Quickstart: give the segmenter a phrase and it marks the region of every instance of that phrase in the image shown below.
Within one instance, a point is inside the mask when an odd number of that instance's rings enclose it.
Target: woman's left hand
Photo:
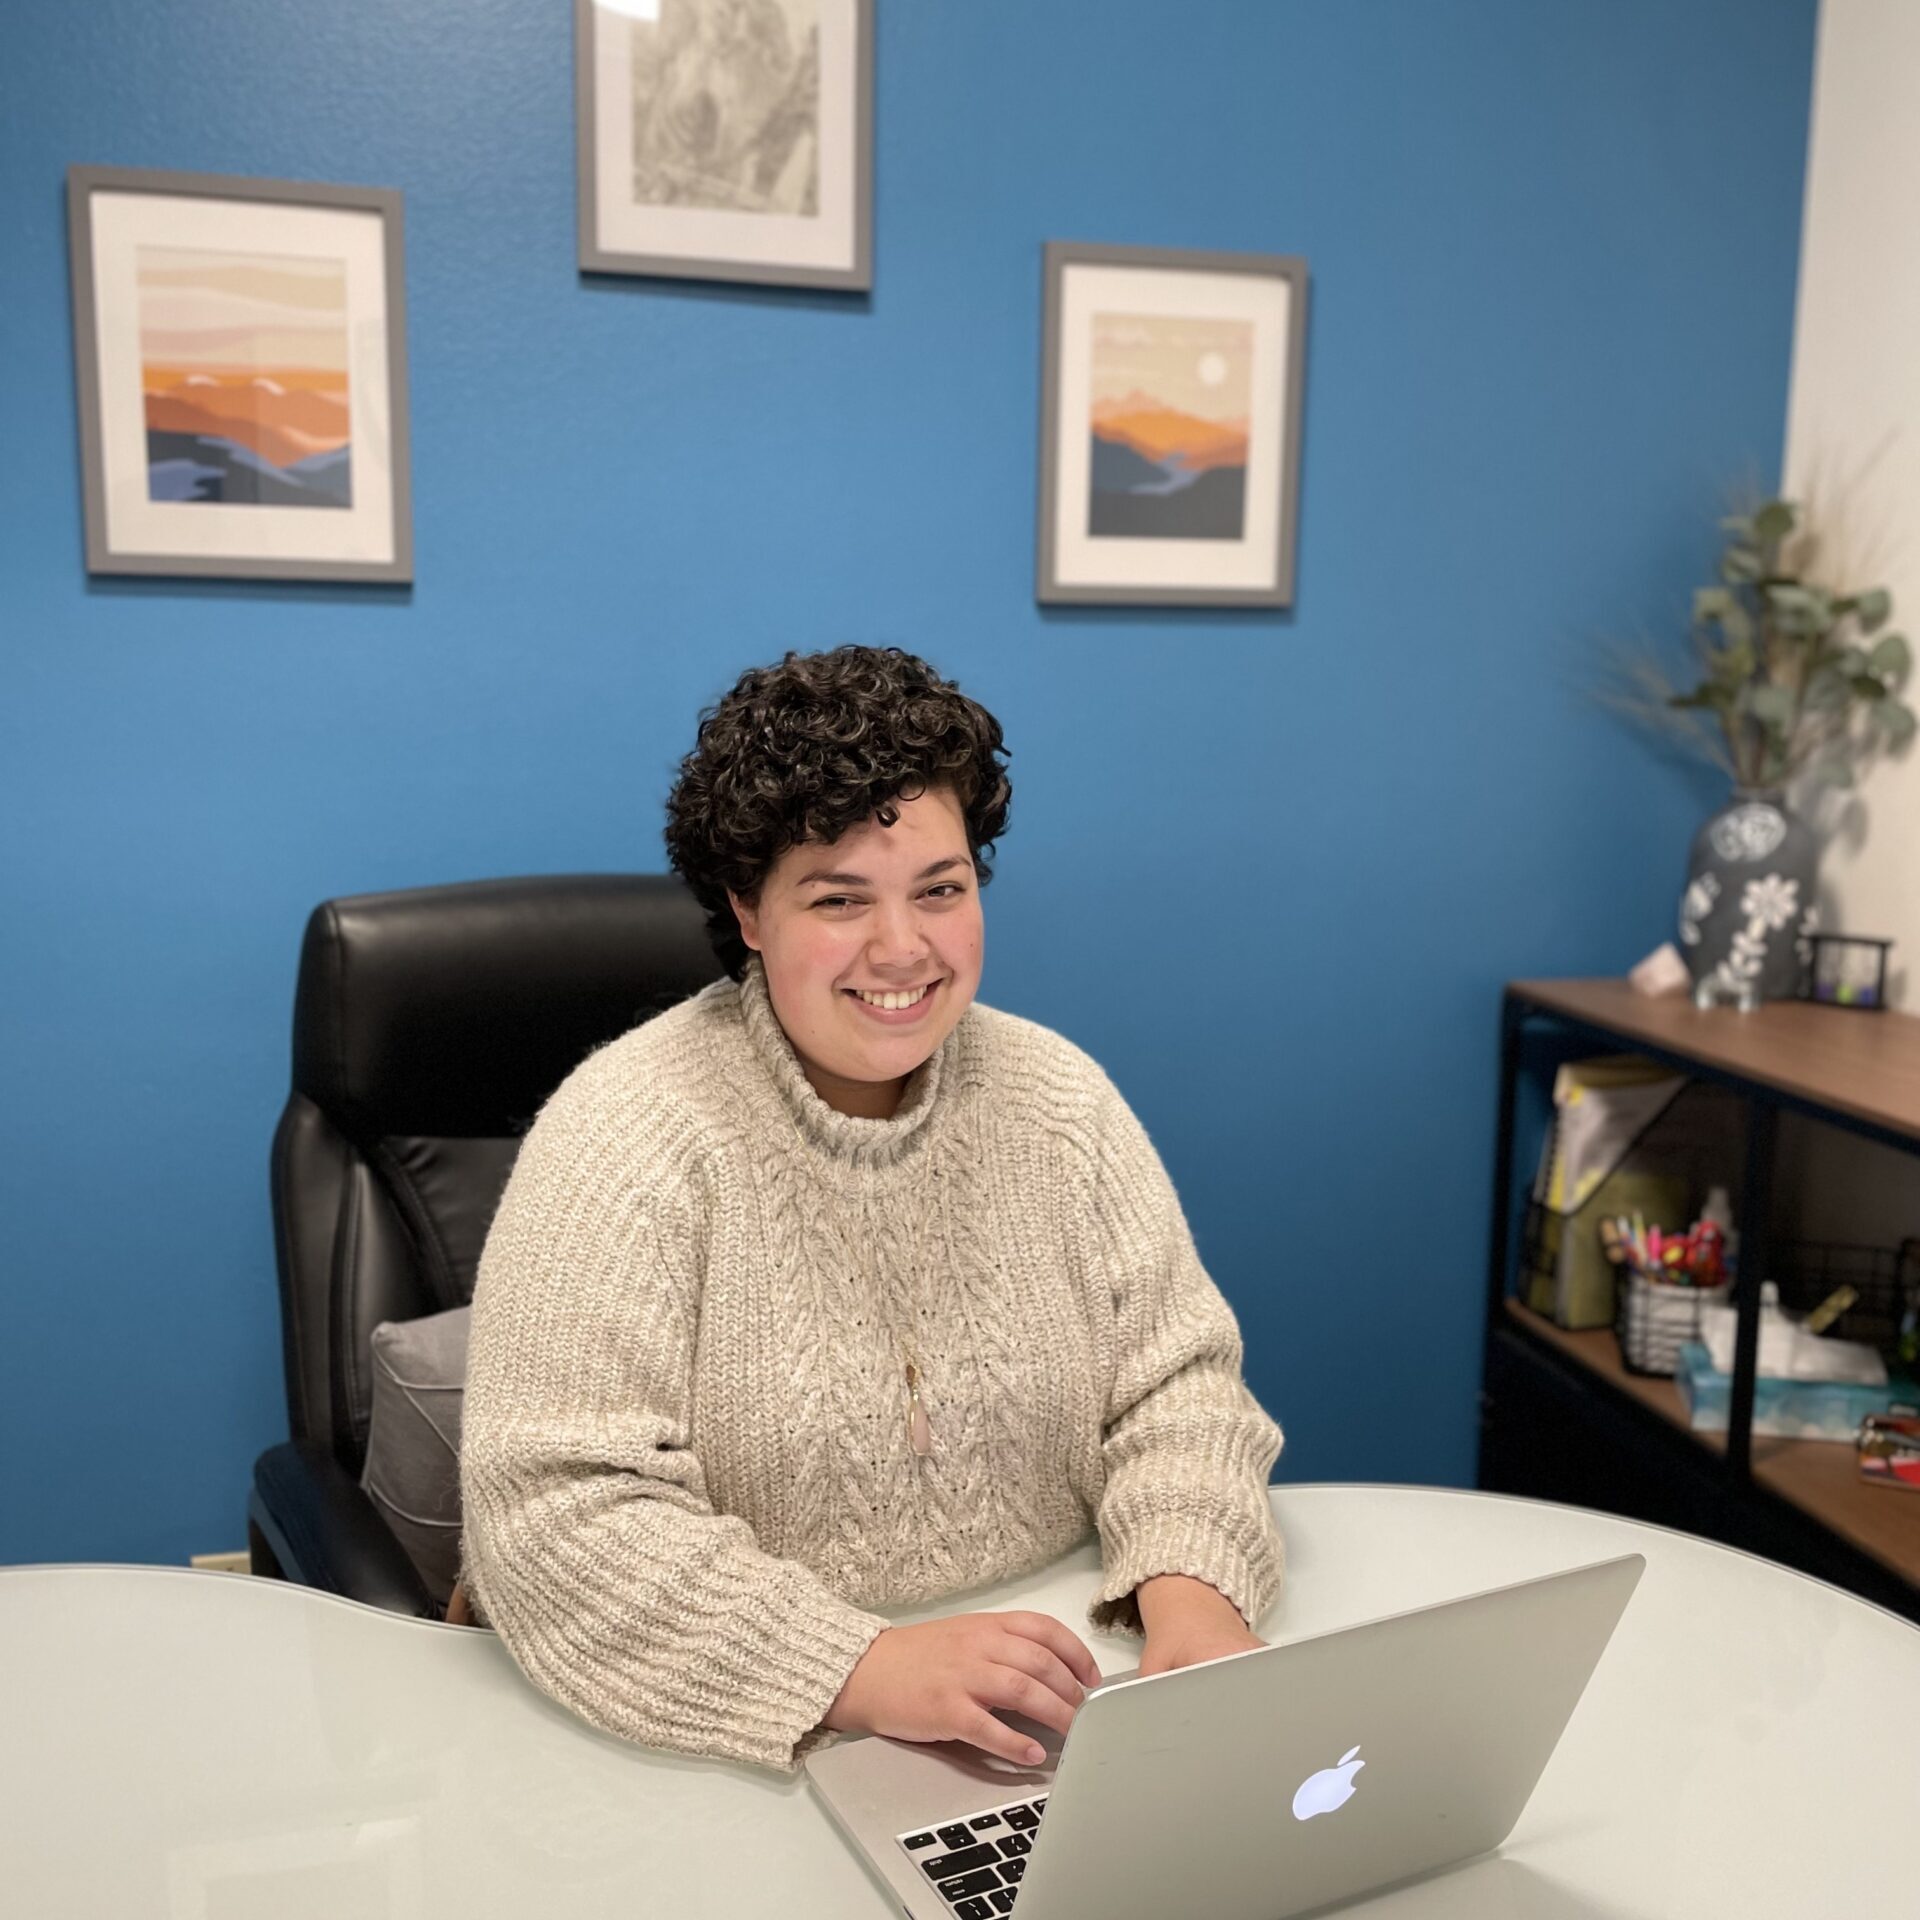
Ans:
[[[1209,1584],[1189,1576],[1170,1574],[1147,1579],[1135,1591],[1146,1643],[1139,1671],[1145,1677],[1258,1648],[1266,1644],[1250,1631],[1235,1604]]]

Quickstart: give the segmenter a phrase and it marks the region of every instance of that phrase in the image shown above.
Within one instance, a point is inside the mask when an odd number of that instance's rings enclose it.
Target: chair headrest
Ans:
[[[351,1137],[406,1135],[502,1137],[523,1132],[549,1095],[586,1054],[722,975],[697,904],[676,876],[582,875],[504,879],[339,898],[320,904],[307,923],[295,996],[293,1083]]]

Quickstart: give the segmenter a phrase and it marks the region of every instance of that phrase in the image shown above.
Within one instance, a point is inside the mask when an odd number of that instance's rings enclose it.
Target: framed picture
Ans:
[[[394,191],[78,166],[68,172],[69,232],[88,568],[91,573],[404,582],[412,576],[400,194]]]
[[[1297,258],[1055,243],[1046,246],[1037,594],[1041,603],[1285,607],[1293,599],[1307,284],[1306,264]]]
[[[860,290],[871,286],[873,0],[575,0],[580,266],[587,271]]]

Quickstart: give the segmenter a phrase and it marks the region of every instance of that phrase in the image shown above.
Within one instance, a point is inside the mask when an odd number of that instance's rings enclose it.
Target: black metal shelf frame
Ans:
[[[1614,1050],[1626,1049],[1669,1067],[1693,1080],[1718,1085],[1740,1095],[1745,1107],[1745,1156],[1737,1216],[1741,1221],[1741,1250],[1734,1291],[1737,1322],[1724,1468],[1737,1486],[1751,1488],[1751,1449],[1760,1310],[1760,1286],[1768,1255],[1768,1209],[1763,1203],[1772,1167],[1780,1113],[1794,1112],[1913,1156],[1920,1156],[1920,1140],[1824,1104],[1532,1000],[1509,987],[1502,1001],[1498,1122],[1489,1247],[1488,1326],[1490,1335],[1504,1323],[1519,1222],[1513,1187],[1516,1109],[1524,1043],[1530,1025],[1557,1030],[1570,1040]]]

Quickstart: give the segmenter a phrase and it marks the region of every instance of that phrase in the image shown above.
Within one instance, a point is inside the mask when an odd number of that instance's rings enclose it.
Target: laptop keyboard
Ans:
[[[1012,1912],[1047,1801],[1044,1794],[933,1828],[901,1834],[897,1839],[958,1920],[990,1920]]]

